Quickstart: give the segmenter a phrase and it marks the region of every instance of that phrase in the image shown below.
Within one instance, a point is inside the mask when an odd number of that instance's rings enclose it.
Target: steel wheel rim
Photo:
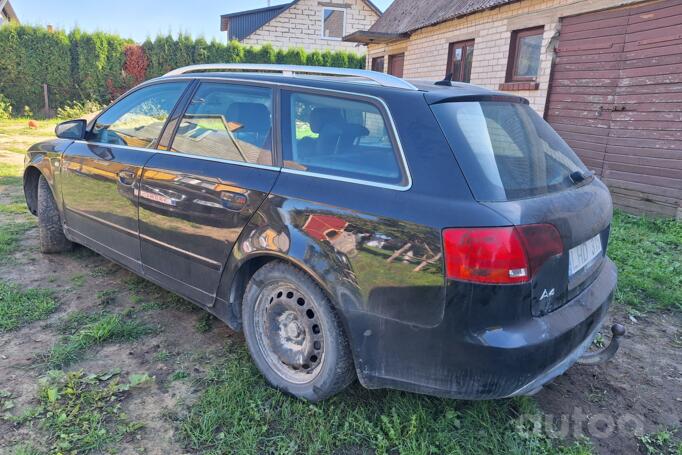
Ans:
[[[298,384],[305,384],[314,380],[321,370],[324,360],[324,338],[318,310],[310,298],[290,284],[276,283],[267,286],[261,291],[256,302],[254,312],[254,327],[258,347],[270,368],[287,381]]]

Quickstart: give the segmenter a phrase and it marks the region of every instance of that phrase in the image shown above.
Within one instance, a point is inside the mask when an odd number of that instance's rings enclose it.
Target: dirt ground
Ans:
[[[580,431],[591,439],[597,453],[637,453],[642,450],[634,431],[638,428],[649,434],[660,429],[680,427],[682,414],[682,321],[679,316],[663,313],[632,317],[622,308],[614,308],[611,319],[626,325],[627,334],[615,359],[602,366],[576,366],[547,386],[535,397],[541,408],[557,422],[567,418],[572,426],[568,438],[577,438]],[[232,345],[243,342],[241,335],[233,333],[216,320],[209,331],[195,329],[205,315],[188,305],[160,305],[139,313],[139,317],[160,328],[157,334],[145,337],[133,343],[114,343],[96,347],[82,359],[69,366],[69,370],[104,371],[120,367],[122,376],[145,372],[156,379],[121,404],[130,418],[144,423],[145,427],[119,445],[119,453],[177,454],[186,452],[176,438],[178,410],[195,399],[199,392],[191,382],[171,380],[171,375],[179,370],[193,376],[200,376],[207,371],[211,362]],[[158,289],[139,283],[132,274],[103,258],[81,247],[66,255],[42,255],[38,250],[37,228],[27,232],[12,260],[0,265],[0,278],[27,287],[49,287],[54,289],[61,306],[48,319],[36,322],[16,331],[0,335],[0,388],[11,393],[16,409],[25,409],[35,404],[38,379],[45,374],[45,368],[38,359],[56,343],[60,336],[56,328],[57,322],[76,310],[99,311],[103,304],[97,296],[113,289],[113,298],[106,304],[117,311],[136,310],[150,301]],[[30,425],[19,426],[0,419],[0,453],[10,453],[8,449],[25,440],[40,441],[40,429]],[[0,187],[0,204],[16,198],[18,187]],[[0,156],[3,162],[21,163],[21,155],[9,153]],[[0,213],[3,218],[26,216]],[[582,424],[576,424],[582,414],[587,416]]]
[[[135,344],[108,344],[87,355],[84,359],[69,366],[70,371],[98,372],[120,367],[123,375],[145,372],[156,379],[151,385],[133,395],[132,399],[122,404],[131,420],[145,422],[145,429],[136,435],[140,439],[124,442],[119,453],[138,453],[167,454],[183,453],[183,448],[177,445],[172,420],[166,418],[166,413],[172,413],[179,401],[191,400],[195,393],[183,382],[165,380],[176,370],[189,370],[195,373],[201,372],[206,361],[223,349],[234,335],[219,324],[210,333],[198,334],[194,327],[201,314],[188,307],[179,309],[165,308],[146,313],[141,317],[161,327],[161,334],[147,337]],[[132,274],[96,255],[82,250],[69,255],[42,256],[37,250],[37,230],[32,230],[22,244],[22,251],[13,265],[0,268],[0,275],[6,280],[30,287],[45,287],[50,281],[61,304],[58,311],[47,319],[0,337],[0,383],[4,390],[11,392],[16,409],[26,409],[35,403],[38,379],[46,373],[37,358],[48,350],[60,338],[54,329],[55,322],[74,310],[98,311],[100,305],[95,296],[99,292],[111,289],[121,290],[110,305],[119,309],[136,307],[129,297],[138,293],[129,290],[125,283],[132,278]],[[0,420],[0,452],[25,440],[40,440],[40,435],[31,437],[32,428],[23,426],[17,430],[13,424]],[[86,276],[84,284],[74,288],[70,281],[71,276]],[[107,276],[92,277],[92,271],[104,267]],[[156,360],[155,355],[160,352],[170,353],[166,360]]]
[[[569,436],[574,437],[581,434],[590,436],[596,452],[604,454],[629,454],[638,453],[639,445],[635,434],[640,422],[645,433],[649,433],[661,428],[679,428],[682,420],[682,325],[679,317],[663,314],[653,314],[632,319],[620,308],[614,308],[603,333],[610,333],[607,326],[616,321],[626,326],[627,333],[615,358],[608,363],[596,366],[576,365],[543,389],[536,397],[541,409],[555,418],[555,428],[559,428],[558,420],[562,417],[567,418],[571,424]],[[583,426],[576,424],[580,412],[587,417]]]

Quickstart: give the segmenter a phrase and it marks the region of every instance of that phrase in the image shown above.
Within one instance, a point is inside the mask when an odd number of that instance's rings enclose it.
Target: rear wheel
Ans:
[[[297,397],[311,401],[319,401],[340,392],[356,378],[349,345],[338,318],[329,300],[322,291],[305,273],[293,266],[279,261],[266,264],[256,272],[247,286],[242,307],[242,316],[245,336],[250,353],[260,371],[274,387]]]
[[[37,203],[37,211],[41,252],[49,254],[69,251],[73,248],[73,244],[64,235],[60,214],[49,185],[44,176],[41,175],[38,180]]]

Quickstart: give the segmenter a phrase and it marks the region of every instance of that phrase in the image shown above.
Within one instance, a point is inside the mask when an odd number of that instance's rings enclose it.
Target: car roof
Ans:
[[[216,79],[249,81],[314,88],[371,95],[385,98],[395,93],[418,94],[425,97],[426,101],[430,104],[452,101],[469,101],[500,100],[528,104],[528,101],[524,98],[466,83],[456,82],[445,82],[437,83],[433,81],[419,80],[409,80],[416,90],[383,86],[363,79],[350,76],[345,77],[317,75],[284,75],[277,73],[239,72],[216,72],[191,72],[180,74],[163,76],[154,80],[183,79]]]

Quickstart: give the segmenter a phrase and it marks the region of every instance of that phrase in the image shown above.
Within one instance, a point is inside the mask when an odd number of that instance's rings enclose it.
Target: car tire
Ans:
[[[279,261],[273,261],[260,268],[251,278],[246,289],[242,305],[242,318],[244,333],[249,351],[257,367],[270,384],[277,389],[296,397],[313,402],[320,401],[341,391],[354,381],[356,376],[349,344],[338,316],[330,301],[319,286],[305,273],[292,265]]]
[[[73,243],[65,237],[61,221],[61,217],[50,187],[45,177],[41,175],[38,182],[37,201],[37,212],[39,228],[40,246],[41,252],[48,254],[59,253],[69,251],[73,248]]]

